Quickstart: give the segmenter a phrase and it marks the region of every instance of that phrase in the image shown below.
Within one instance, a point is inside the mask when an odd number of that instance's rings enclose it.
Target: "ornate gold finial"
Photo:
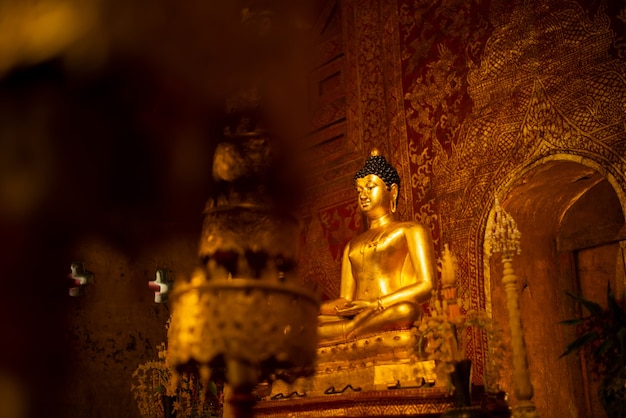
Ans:
[[[489,244],[490,254],[500,253],[509,258],[516,254],[521,254],[521,249],[520,244],[521,234],[517,227],[516,223],[510,214],[509,214],[501,207],[498,199],[496,197],[494,205],[494,217],[488,225],[485,239]]]
[[[379,152],[378,148],[373,148],[370,154],[372,156],[379,156],[380,154],[380,150]]]

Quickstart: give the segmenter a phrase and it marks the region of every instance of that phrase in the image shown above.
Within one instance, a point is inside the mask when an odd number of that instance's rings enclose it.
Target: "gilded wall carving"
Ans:
[[[626,136],[624,129],[626,94],[624,62],[608,55],[615,37],[608,18],[601,9],[592,17],[576,3],[535,2],[513,10],[507,17],[493,11],[499,4],[492,5],[492,22],[498,25],[487,42],[478,66],[472,63],[467,78],[467,92],[473,103],[473,110],[463,122],[457,142],[448,158],[442,145],[435,153],[439,201],[443,202],[441,209],[443,235],[447,241],[460,241],[454,232],[460,220],[465,219],[468,236],[467,273],[470,278],[480,278],[481,230],[495,194],[518,176],[522,168],[546,157],[575,159],[586,158],[606,170],[620,187],[624,188],[624,147]],[[482,283],[470,287],[474,301],[482,287]]]
[[[482,236],[487,215],[496,193],[504,191],[528,167],[538,161],[548,159],[571,159],[605,171],[623,197],[624,181],[625,112],[626,94],[623,38],[617,37],[605,8],[583,9],[577,2],[535,1],[512,6],[507,1],[492,2],[489,7],[445,1],[436,5],[424,4],[414,9],[414,2],[400,3],[403,39],[403,59],[410,147],[416,149],[430,148],[433,183],[442,243],[449,243],[458,255],[462,288],[472,307],[485,307],[486,303],[482,269]],[[470,347],[480,370],[485,341],[475,340]],[[621,9],[613,23],[623,29],[624,13]],[[432,25],[446,24],[434,32]],[[485,21],[477,24],[476,18],[481,15]]]
[[[423,204],[416,206],[416,219],[431,226],[439,249],[445,243],[450,243],[454,252],[459,255],[459,278],[461,295],[480,306],[483,297],[482,290],[470,280],[471,275],[467,260],[468,245],[465,239],[471,224],[471,219],[454,215],[478,203],[466,200],[462,192],[470,180],[469,176],[444,170],[446,163],[456,151],[458,143],[462,142],[464,121],[472,109],[472,102],[467,93],[467,78],[471,62],[479,62],[480,55],[491,30],[487,17],[488,7],[481,2],[467,2],[452,0],[438,2],[422,1],[415,2],[399,1],[400,26],[404,92],[407,124],[409,132],[407,145],[411,163],[410,169],[415,193]],[[482,376],[484,344],[470,339],[467,350],[475,355],[475,376]],[[447,181],[445,187],[439,187],[442,175]],[[442,192],[455,198],[440,198]]]

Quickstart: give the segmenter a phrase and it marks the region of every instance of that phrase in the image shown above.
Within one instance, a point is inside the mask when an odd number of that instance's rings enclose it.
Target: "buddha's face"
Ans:
[[[358,195],[358,202],[360,210],[369,217],[373,219],[384,215],[390,212],[390,204],[392,197],[391,193],[387,188],[383,180],[373,174],[371,174],[356,180],[356,188]]]

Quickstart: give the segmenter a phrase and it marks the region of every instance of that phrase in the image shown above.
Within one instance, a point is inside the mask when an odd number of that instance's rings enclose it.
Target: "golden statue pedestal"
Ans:
[[[349,342],[322,346],[318,347],[316,371],[313,377],[297,379],[294,383],[288,384],[281,380],[273,382],[269,399],[278,399],[294,393],[310,396],[320,396],[338,392],[382,390],[390,388],[412,388],[435,385],[434,361],[420,361],[415,352],[416,338],[414,331],[408,330],[399,330],[361,337]]]
[[[318,347],[316,373],[313,377],[296,379],[291,385],[279,380],[272,383],[271,387],[260,388],[258,395],[263,398],[254,408],[255,418],[289,418],[330,416],[336,417],[438,417],[453,405],[453,398],[446,388],[435,385],[434,365],[432,361],[420,361],[415,352],[417,342],[415,332],[410,330],[398,330],[356,339],[350,342]],[[482,387],[474,387],[472,394],[472,403],[481,406],[493,417],[509,417],[510,414],[502,393],[498,396],[485,393]]]

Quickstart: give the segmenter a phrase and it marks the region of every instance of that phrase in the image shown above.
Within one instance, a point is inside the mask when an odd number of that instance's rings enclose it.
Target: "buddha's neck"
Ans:
[[[392,213],[388,213],[378,218],[370,220],[370,229],[373,228],[377,228],[382,227],[391,223],[396,219]]]

